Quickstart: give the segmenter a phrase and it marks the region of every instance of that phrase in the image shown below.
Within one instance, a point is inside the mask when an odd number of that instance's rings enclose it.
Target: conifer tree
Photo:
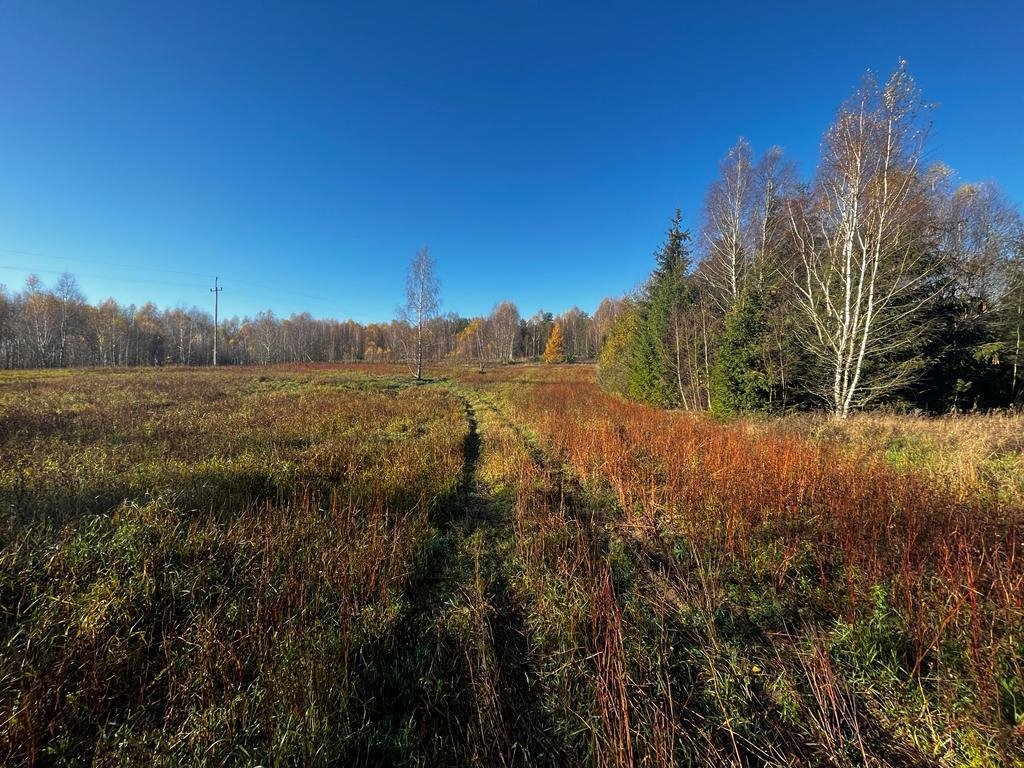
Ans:
[[[675,407],[680,404],[681,396],[679,389],[679,338],[684,313],[693,301],[693,292],[688,274],[690,263],[689,245],[690,233],[682,228],[681,212],[676,209],[665,243],[656,255],[656,267],[649,280],[640,307],[631,368],[626,394],[633,399],[660,406]]]
[[[548,364],[561,363],[566,361],[565,336],[561,322],[556,322],[553,328],[545,349],[543,357],[544,363]]]
[[[710,380],[712,412],[723,416],[769,410],[772,384],[771,377],[765,365],[764,345],[767,331],[766,312],[766,297],[763,290],[751,286],[744,289],[727,313],[718,343],[718,349]]]

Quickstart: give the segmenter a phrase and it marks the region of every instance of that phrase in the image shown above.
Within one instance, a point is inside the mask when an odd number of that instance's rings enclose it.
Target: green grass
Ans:
[[[449,367],[417,385],[401,369],[364,366],[303,366],[261,369],[0,373],[0,761],[5,764],[134,765],[955,765],[1024,764],[1024,624],[1013,587],[1024,583],[1012,549],[1020,512],[1010,496],[941,479],[934,439],[906,427],[873,440],[867,459],[852,439],[837,451],[794,435],[793,426],[695,423],[651,409],[600,398],[587,366],[511,366],[483,373]],[[971,505],[974,528],[922,539],[910,572],[899,570],[901,538],[871,539],[878,526],[851,526],[850,489],[864,486],[858,505],[884,502],[876,514],[911,519],[907,503]],[[818,493],[813,505],[790,501],[782,474]],[[985,458],[1011,472],[1020,455],[1004,440],[1005,457]],[[948,519],[937,505],[924,520],[936,527]]]

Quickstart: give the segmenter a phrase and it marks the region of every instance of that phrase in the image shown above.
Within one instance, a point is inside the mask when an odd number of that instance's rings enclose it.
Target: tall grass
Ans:
[[[279,371],[272,374],[182,371],[173,373],[13,379],[2,384],[0,494],[4,509],[0,570],[0,751],[5,761],[119,764],[258,762],[260,754],[291,763],[327,762],[389,748],[402,749],[400,730],[366,733],[365,721],[378,718],[377,681],[405,609],[404,592],[430,535],[429,508],[453,494],[460,475],[465,427],[460,401],[441,391],[397,388],[389,380],[319,371]]]
[[[940,417],[928,417],[868,412],[840,421],[809,415],[787,417],[786,425],[812,437],[836,443],[849,449],[885,459],[894,468],[911,470],[918,474],[937,478],[962,497],[989,495],[1001,501],[1018,506],[1024,505],[1024,413],[962,414]]]
[[[895,459],[871,437],[823,436],[817,426],[755,422],[722,423],[626,403],[599,393],[587,366],[511,366],[489,371],[439,370],[428,384],[414,387],[398,368],[295,366],[268,370],[121,372],[0,376],[0,758],[9,763],[536,765],[986,765],[1024,762],[1024,566],[1020,558],[1022,508],[986,474],[966,482],[948,470]]]
[[[610,503],[615,509],[604,526],[613,540],[606,560],[613,564],[616,539],[629,551],[634,580],[620,592],[619,604],[629,611],[643,588],[669,598],[676,630],[663,627],[637,645],[656,649],[673,630],[689,637],[688,665],[710,695],[696,708],[701,718],[717,717],[719,726],[707,728],[718,753],[706,752],[703,759],[767,760],[785,739],[765,738],[773,727],[753,716],[757,708],[804,731],[803,745],[818,743],[827,759],[897,761],[892,755],[956,761],[1020,759],[1023,715],[1020,635],[1024,613],[1024,565],[1020,557],[1021,509],[980,495],[966,498],[939,478],[895,470],[882,459],[802,438],[790,430],[730,425],[630,404],[602,394],[588,383],[555,382],[514,395],[516,415],[534,430],[543,446],[582,480],[592,504]],[[658,594],[640,600],[648,622],[658,618]],[[585,581],[601,583],[600,575],[586,573]]]

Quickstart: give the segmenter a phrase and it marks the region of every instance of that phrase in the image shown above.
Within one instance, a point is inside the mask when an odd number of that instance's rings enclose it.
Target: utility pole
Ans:
[[[218,330],[219,318],[218,314],[219,294],[224,288],[217,285],[219,278],[215,277],[215,286],[209,290],[214,294],[215,309],[214,316],[215,321],[214,326],[213,353],[213,366],[217,366],[217,348]]]

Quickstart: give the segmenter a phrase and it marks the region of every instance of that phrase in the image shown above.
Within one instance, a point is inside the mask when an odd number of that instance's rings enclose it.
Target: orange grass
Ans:
[[[596,493],[610,493],[620,512],[610,523],[627,540],[658,552],[693,552],[741,569],[764,580],[764,589],[785,593],[810,575],[813,590],[806,593],[807,606],[827,628],[840,620],[853,625],[871,620],[877,609],[877,588],[882,588],[910,645],[902,667],[911,680],[927,674],[933,685],[944,665],[948,677],[962,647],[977,694],[981,720],[1005,734],[1006,724],[1019,731],[1011,691],[1021,685],[1022,654],[1018,639],[1024,613],[1024,561],[1021,557],[1022,509],[981,495],[967,496],[940,478],[893,469],[883,459],[807,439],[793,431],[719,422],[628,403],[600,392],[588,382],[555,382],[513,395],[517,416],[534,429],[543,445]]]

